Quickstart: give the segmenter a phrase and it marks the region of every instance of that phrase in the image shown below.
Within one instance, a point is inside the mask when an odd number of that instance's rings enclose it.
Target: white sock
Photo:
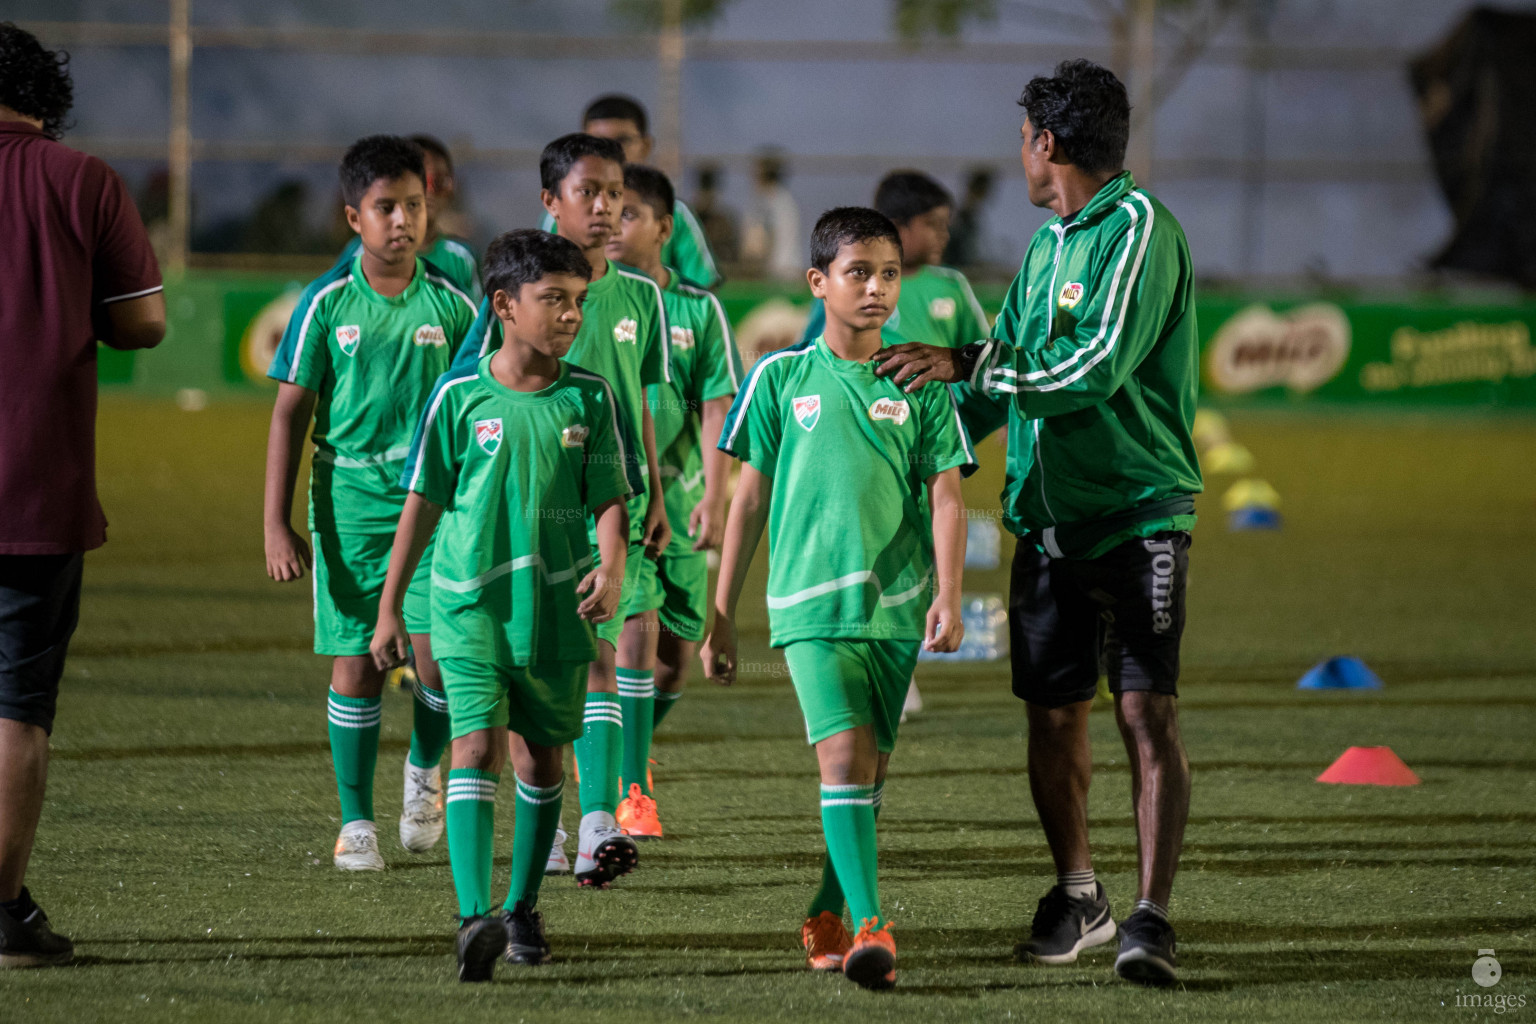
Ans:
[[[1148,898],[1138,899],[1134,907],[1134,912],[1146,911],[1153,914],[1165,922],[1168,920],[1168,912],[1165,907]]]
[[[1097,891],[1095,873],[1092,868],[1080,871],[1060,872],[1057,876],[1057,886],[1063,890],[1067,896],[1075,898],[1095,898]]]

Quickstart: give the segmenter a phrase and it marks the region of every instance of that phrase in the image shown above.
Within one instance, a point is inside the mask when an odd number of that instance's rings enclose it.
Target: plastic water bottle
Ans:
[[[1000,553],[1001,533],[997,521],[991,518],[973,518],[968,520],[965,568],[973,569],[996,570],[1000,564]]]
[[[968,593],[962,595],[962,620],[965,627],[965,635],[958,651],[947,653],[920,651],[919,661],[995,661],[1008,656],[1007,611],[1003,596],[995,593]]]

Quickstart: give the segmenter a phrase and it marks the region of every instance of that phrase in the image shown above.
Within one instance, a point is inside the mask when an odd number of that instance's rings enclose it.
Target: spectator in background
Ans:
[[[783,183],[785,171],[782,155],[768,150],[756,160],[755,199],[743,233],[741,260],[769,277],[785,281],[800,280],[804,274],[809,257],[801,245],[799,206]]]
[[[697,168],[697,190],[695,194],[693,208],[695,216],[704,234],[709,247],[721,263],[730,264],[737,262],[740,256],[737,220],[734,212],[724,205],[719,192],[722,171],[718,164],[706,163]]]
[[[95,492],[94,449],[97,390],[97,338],[117,349],[153,348],[166,333],[160,273],[144,227],[122,180],[104,162],[58,144],[73,98],[66,54],[45,50],[35,37],[7,22],[0,24],[0,255],[0,544],[0,968],[58,965],[73,959],[72,942],[55,932],[23,883],[43,804],[51,733],[67,647],[78,620],[83,553],[104,544],[106,521]]]
[[[952,219],[948,244],[943,255],[943,263],[956,267],[971,267],[981,262],[982,208],[990,197],[994,183],[994,172],[985,166],[973,168],[968,177],[961,206]]]

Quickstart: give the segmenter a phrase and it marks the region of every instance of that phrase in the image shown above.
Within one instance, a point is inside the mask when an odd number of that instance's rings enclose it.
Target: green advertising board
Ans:
[[[1381,299],[1211,294],[1197,301],[1202,351],[1202,401],[1223,407],[1330,404],[1366,406],[1431,406],[1536,409],[1536,301],[1472,301],[1420,296]],[[305,281],[292,275],[196,271],[166,283],[170,328],[165,342],[156,350],[140,353],[101,352],[100,373],[103,384],[161,393],[190,389],[222,393],[254,393],[267,386],[264,371]],[[719,293],[747,360],[799,338],[809,298],[803,286],[762,282],[730,282]],[[977,294],[991,315],[1000,307],[1005,285],[978,285]]]

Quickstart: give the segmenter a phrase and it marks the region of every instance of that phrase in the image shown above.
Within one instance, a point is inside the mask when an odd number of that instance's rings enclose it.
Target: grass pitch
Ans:
[[[878,995],[803,969],[796,941],[821,854],[814,767],[781,660],[767,648],[760,564],[743,613],[745,678],[729,692],[696,683],[656,738],[657,782],[668,839],[642,847],[642,868],[606,893],[579,892],[568,878],[548,880],[541,900],[558,963],[540,970],[499,968],[494,985],[466,987],[453,980],[453,897],[445,848],[412,857],[392,839],[411,711],[402,694],[387,697],[377,795],[388,873],[345,877],[329,866],[337,819],[323,714],[327,664],[310,653],[308,584],[276,585],[262,576],[259,501],[267,406],[236,402],[186,414],[167,404],[113,397],[102,404],[100,462],[112,542],[87,560],[85,609],[64,685],[48,804],[28,882],[80,951],[76,967],[0,976],[0,1020],[432,1021],[889,1020],[1419,1020],[1495,1016],[1457,1004],[1459,995],[1525,995],[1535,1014],[1536,622],[1531,599],[1536,570],[1536,422],[1527,419],[1238,416],[1233,428],[1285,499],[1282,533],[1228,534],[1217,499],[1230,480],[1211,479],[1193,549],[1182,719],[1194,775],[1193,816],[1172,907],[1183,964],[1181,988],[1149,992],[1116,982],[1108,946],[1063,969],[1016,965],[1009,954],[1053,875],[1024,779],[1024,717],[1001,665],[924,666],[919,673],[928,710],[903,729],[881,821],[882,893],[900,944],[900,988]],[[1132,903],[1135,854],[1124,753],[1107,712],[1093,717],[1096,772],[1090,807],[1097,866],[1118,916]],[[1311,780],[1349,745],[1390,744],[1425,781],[1409,789],[1334,787]],[[1377,694],[1306,694],[1293,684],[1308,665],[1340,652],[1363,656],[1387,681]],[[995,508],[1003,451],[989,441],[986,470],[966,488],[972,505]],[[1495,948],[1505,978],[1484,991],[1469,976],[1479,949]],[[502,789],[497,881],[505,886],[513,799]],[[1006,570],[972,574],[968,589],[1006,591]]]

